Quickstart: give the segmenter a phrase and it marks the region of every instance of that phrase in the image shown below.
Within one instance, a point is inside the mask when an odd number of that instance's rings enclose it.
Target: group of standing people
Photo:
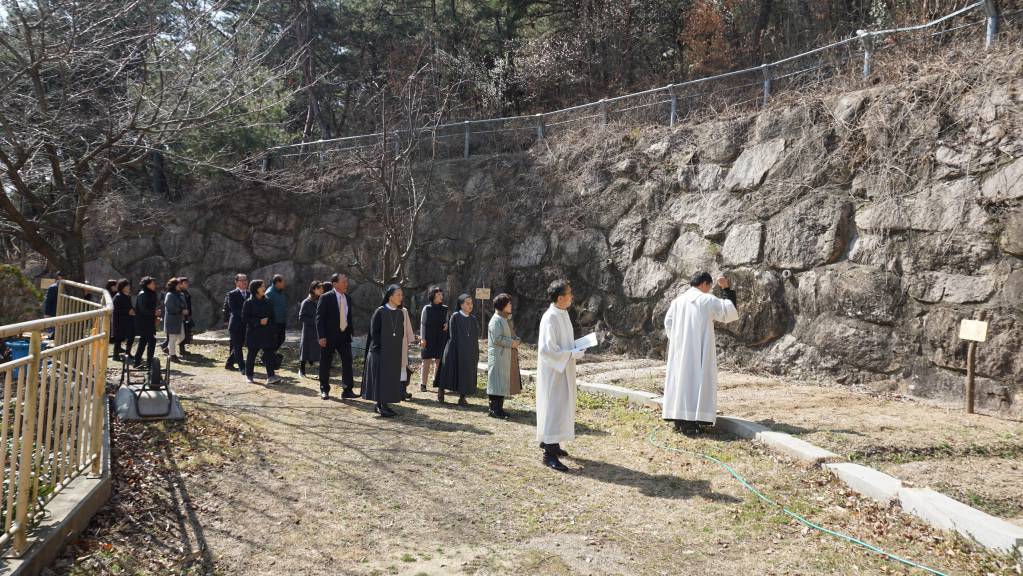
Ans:
[[[173,277],[167,281],[163,295],[158,294],[156,278],[145,276],[139,282],[137,294],[133,298],[131,282],[126,279],[108,281],[106,288],[112,294],[113,310],[110,339],[114,344],[114,359],[130,362],[134,368],[142,368],[152,363],[156,347],[156,336],[162,323],[166,338],[160,347],[174,362],[187,355],[186,345],[192,341],[192,304],[188,277]],[[132,355],[132,346],[136,349]]]
[[[476,393],[480,335],[472,298],[466,293],[457,297],[453,313],[444,303],[444,292],[438,287],[431,288],[419,319],[419,337],[415,333],[400,285],[390,285],[370,317],[360,397],[375,403],[374,411],[383,418],[398,415],[392,405],[411,398],[408,387],[414,373],[408,359],[410,347],[419,342],[422,356],[421,392],[435,387],[438,402],[444,403],[448,393],[458,395],[458,405],[467,406],[466,396]],[[724,298],[713,296],[714,283],[708,272],[694,274],[688,290],[673,300],[663,321],[669,343],[662,417],[688,436],[701,433],[701,426],[713,425],[716,418],[717,367],[714,323],[737,321],[736,294],[726,277],[717,279]],[[545,465],[560,472],[568,469],[559,459],[569,455],[561,444],[574,439],[576,393],[575,364],[585,351],[575,348],[574,330],[568,312],[574,299],[570,282],[559,280],[548,286],[549,306],[540,320],[536,388],[537,437]],[[163,349],[174,359],[183,354],[191,332],[191,302],[188,277],[170,278],[161,297],[155,279],[146,275],[133,299],[128,279],[109,282],[114,308],[111,334],[115,358],[132,359],[136,368],[152,362],[161,321],[167,338]],[[250,281],[244,273],[235,275],[235,288],[226,294],[223,309],[232,347],[225,368],[243,371],[247,382],[252,384],[257,355],[262,355],[269,385],[281,381],[275,372],[283,360],[278,351],[284,342],[287,306],[284,277],[276,274],[268,287],[262,279]],[[335,273],[328,282],[313,282],[298,310],[302,331],[298,374],[305,378],[307,366],[318,364],[320,399],[330,399],[330,375],[335,354],[341,358],[341,398],[355,398],[352,346],[353,323],[347,276]],[[504,399],[522,390],[518,361],[519,340],[512,325],[512,297],[502,293],[493,300],[495,313],[487,326],[487,390],[490,417],[508,419]],[[46,291],[43,315],[56,316],[56,284]]]

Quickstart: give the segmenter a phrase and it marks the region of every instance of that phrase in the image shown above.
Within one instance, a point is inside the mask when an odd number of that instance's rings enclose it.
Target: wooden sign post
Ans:
[[[965,395],[965,403],[966,413],[970,414],[974,413],[975,379],[975,360],[977,343],[986,341],[988,323],[984,320],[986,313],[982,311],[979,320],[964,319],[961,323],[959,334],[959,339],[968,341],[967,358],[967,375]]]
[[[475,298],[479,312],[481,327],[480,335],[482,340],[486,338],[485,333],[487,324],[487,320],[485,317],[485,310],[486,302],[490,300],[491,296],[491,289],[487,288],[477,288],[475,291]]]

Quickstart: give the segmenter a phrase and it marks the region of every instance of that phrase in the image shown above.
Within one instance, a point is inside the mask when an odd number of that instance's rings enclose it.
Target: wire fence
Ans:
[[[980,0],[932,21],[916,25],[873,31],[859,30],[856,35],[780,60],[758,66],[537,114],[485,119],[473,119],[421,128],[415,136],[401,130],[278,146],[268,149],[263,164],[264,171],[310,165],[343,155],[372,158],[413,140],[429,158],[448,159],[525,151],[549,138],[569,134],[576,130],[597,125],[677,125],[692,117],[739,113],[760,108],[782,93],[809,89],[836,78],[867,79],[876,74],[884,54],[923,55],[939,47],[971,39],[982,41],[986,49],[998,40],[1000,28],[1023,27],[1023,10],[999,14],[995,0]]]

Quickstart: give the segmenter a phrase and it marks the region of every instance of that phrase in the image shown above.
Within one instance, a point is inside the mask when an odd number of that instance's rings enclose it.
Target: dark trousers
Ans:
[[[242,369],[245,365],[244,349],[246,333],[244,329],[237,331],[229,331],[230,339],[230,352],[226,364],[227,368],[237,366],[238,369]]]
[[[263,362],[265,366],[268,378],[274,376],[274,364],[273,359],[274,351],[270,348],[257,348],[249,347],[247,357],[245,363],[245,373],[248,378],[253,377],[257,353],[262,352]]]
[[[145,349],[147,363],[151,364],[153,360],[156,343],[155,333],[154,335],[140,335],[138,345],[134,357],[134,363],[137,364],[141,363],[142,354]]]
[[[125,339],[114,339],[114,355],[115,359],[120,359],[122,355],[131,356],[131,349],[134,342],[134,336],[131,336]],[[123,349],[122,346],[124,342],[128,342]]]
[[[328,345],[324,348],[321,348],[321,354],[319,370],[320,391],[328,394],[330,390],[330,385],[329,381],[332,363],[335,351],[340,355],[342,366],[342,385],[345,390],[352,390],[354,381],[352,350],[351,341],[347,339],[341,339],[339,338],[332,343],[328,341]]]

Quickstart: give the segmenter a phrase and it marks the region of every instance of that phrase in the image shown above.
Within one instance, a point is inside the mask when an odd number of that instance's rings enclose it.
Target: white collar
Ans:
[[[558,307],[555,303],[551,303],[549,306],[549,310],[559,314],[567,314],[567,310],[564,310]]]
[[[460,309],[458,313],[465,317],[469,317],[469,315],[464,312],[465,311]]]
[[[389,309],[390,310],[397,310],[397,308],[392,306],[390,303],[385,303],[385,307]]]

